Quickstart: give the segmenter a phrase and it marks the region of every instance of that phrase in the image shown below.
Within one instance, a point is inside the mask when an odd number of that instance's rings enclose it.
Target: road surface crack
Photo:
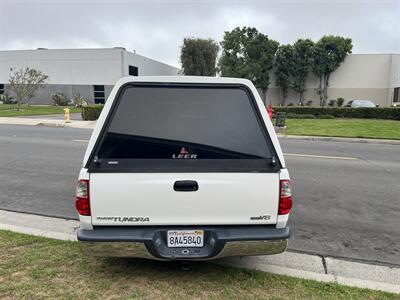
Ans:
[[[328,270],[326,261],[325,257],[320,255],[321,261],[322,259],[322,263],[324,270],[325,274],[328,274]]]

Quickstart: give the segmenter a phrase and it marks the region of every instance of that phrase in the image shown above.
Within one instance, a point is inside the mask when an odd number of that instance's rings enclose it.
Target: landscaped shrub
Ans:
[[[336,100],[329,100],[328,105],[328,106],[333,107],[335,106],[336,102]]]
[[[287,113],[286,116],[286,118],[291,119],[334,119],[335,117],[331,115],[326,114],[318,115],[318,116],[311,114],[301,114],[291,113]],[[274,116],[276,116],[275,114]]]
[[[85,99],[78,94],[76,96],[75,94],[71,100],[71,102],[72,102],[74,106],[79,107],[87,106],[88,104],[86,100],[87,99]]]
[[[332,115],[327,114],[324,114],[320,115],[316,118],[321,119],[332,119],[336,118]]]
[[[103,107],[103,105],[96,104],[98,105],[94,105],[84,106],[82,108],[82,119],[85,120],[97,120],[99,117]]]
[[[311,100],[310,100],[306,102],[305,105],[306,106],[312,106],[313,101]]]
[[[5,104],[16,104],[17,102],[14,97],[10,95],[6,92],[2,94],[0,94],[0,101],[4,102],[2,103]]]
[[[337,98],[337,105],[338,107],[342,107],[344,103],[345,99],[341,97]]]
[[[62,92],[58,92],[53,94],[52,95],[52,99],[54,103],[54,105],[59,106],[66,106],[70,104],[70,102],[65,96]]]
[[[317,117],[321,115],[330,115],[337,118],[355,118],[378,119],[383,119],[400,120],[400,108],[396,107],[363,108],[334,107],[295,107],[274,107],[274,113],[281,112],[306,115],[313,115]]]

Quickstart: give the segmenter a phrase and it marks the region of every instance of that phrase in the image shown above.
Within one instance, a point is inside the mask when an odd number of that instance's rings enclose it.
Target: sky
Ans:
[[[315,41],[324,35],[338,35],[353,38],[353,53],[400,53],[400,0],[392,1],[337,1],[294,1],[210,0],[140,1],[136,0],[37,0],[0,0],[0,50],[33,49],[40,47],[49,48],[91,48],[120,46],[148,57],[179,67],[179,54],[184,37],[212,38],[218,42],[222,40],[224,32],[231,30],[238,26],[252,26],[282,44],[292,43],[299,38],[309,38]]]

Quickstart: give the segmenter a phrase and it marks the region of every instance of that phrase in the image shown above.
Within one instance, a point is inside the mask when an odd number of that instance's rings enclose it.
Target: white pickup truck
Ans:
[[[171,77],[129,77],[119,80],[111,92],[89,141],[76,189],[76,206],[80,220],[80,228],[76,234],[82,250],[89,255],[138,257],[165,260],[200,260],[231,256],[276,254],[285,251],[289,237],[288,218],[292,203],[289,175],[278,139],[257,90],[250,81],[243,79],[175,76]]]

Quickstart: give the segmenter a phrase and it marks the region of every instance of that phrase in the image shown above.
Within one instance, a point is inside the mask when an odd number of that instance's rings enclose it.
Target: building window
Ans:
[[[97,104],[104,104],[105,102],[105,90],[104,85],[95,85],[93,86],[94,90],[94,102]]]
[[[0,95],[3,94],[4,94],[4,84],[0,84]]]
[[[393,102],[400,102],[400,87],[396,87],[395,89],[394,87],[394,91]]]
[[[129,75],[132,76],[138,76],[138,67],[129,65]]]

